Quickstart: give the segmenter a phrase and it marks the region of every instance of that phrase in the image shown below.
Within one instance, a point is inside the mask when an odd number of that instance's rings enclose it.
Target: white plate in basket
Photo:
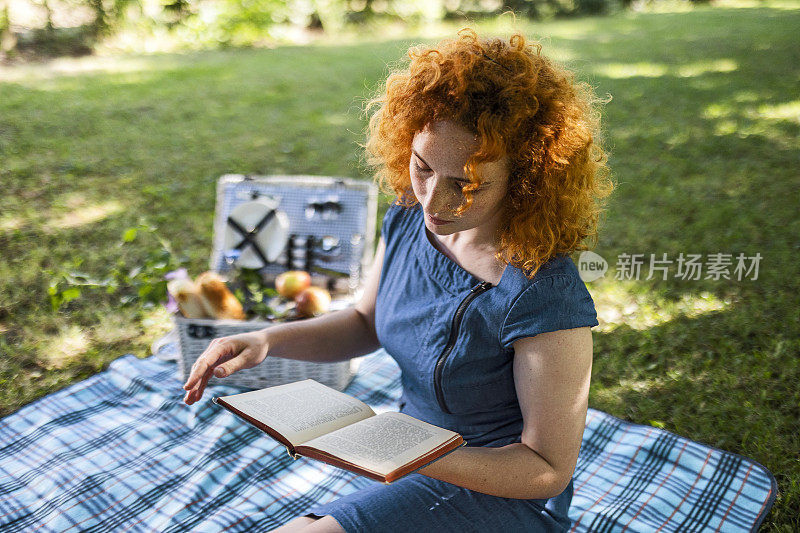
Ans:
[[[274,215],[252,238],[262,251],[270,263],[275,262],[286,247],[289,234],[290,221],[286,214],[278,208],[278,203],[269,198],[260,198],[239,205],[232,210],[229,216],[240,226],[248,232],[252,232],[260,221],[269,213],[275,211]],[[256,269],[265,266],[264,262],[250,243],[245,243],[241,248],[241,253],[235,261],[238,267]],[[242,242],[244,236],[230,224],[226,224],[224,250],[231,250]]]

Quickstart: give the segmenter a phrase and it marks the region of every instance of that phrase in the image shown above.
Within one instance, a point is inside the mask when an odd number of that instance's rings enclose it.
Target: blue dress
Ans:
[[[523,422],[513,380],[513,343],[518,339],[556,330],[598,325],[594,303],[569,256],[557,256],[542,266],[531,281],[519,269],[508,265],[496,287],[475,278],[433,247],[427,235],[421,207],[405,208],[393,205],[386,213],[381,231],[386,247],[375,312],[375,327],[382,346],[399,364],[403,389],[399,410],[414,417],[460,433],[470,446],[501,446],[520,441]],[[504,531],[543,532],[564,531],[571,525],[566,515],[572,496],[572,482],[561,495],[548,499],[514,499],[491,496],[417,474],[411,474],[389,485],[377,484],[324,505],[314,507],[307,513],[314,516],[332,515],[347,532]]]

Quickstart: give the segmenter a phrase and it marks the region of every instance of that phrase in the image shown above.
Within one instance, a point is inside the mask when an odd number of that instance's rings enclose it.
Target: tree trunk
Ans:
[[[50,33],[52,33],[54,28],[52,21],[52,17],[53,13],[48,0],[42,0],[42,4],[46,12],[46,30]]]
[[[94,12],[95,14],[95,20],[93,23],[93,29],[95,36],[104,35],[108,29],[108,14],[107,14],[102,0],[89,0],[88,3]]]

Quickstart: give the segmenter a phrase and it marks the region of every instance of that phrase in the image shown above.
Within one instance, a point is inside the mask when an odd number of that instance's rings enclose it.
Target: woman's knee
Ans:
[[[302,516],[296,518],[277,528],[270,531],[270,533],[298,533],[305,530],[303,529],[317,521],[317,519],[306,516]]]
[[[308,516],[304,516],[298,517],[283,525],[271,531],[271,533],[346,533],[336,520],[331,516],[327,515],[318,519]]]
[[[325,515],[307,526],[301,531],[304,533],[346,533],[337,521],[331,515]]]

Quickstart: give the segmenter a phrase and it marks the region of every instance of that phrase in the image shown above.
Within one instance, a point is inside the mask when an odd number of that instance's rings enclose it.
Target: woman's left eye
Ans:
[[[420,166],[416,161],[414,161],[414,165],[415,169],[419,172],[427,172],[431,170],[429,168]]]
[[[464,187],[469,185],[471,183],[467,182],[454,182],[454,187],[460,191],[464,191],[463,190]],[[479,188],[473,191],[472,192],[472,193],[476,193],[481,191],[482,189],[480,186]]]

